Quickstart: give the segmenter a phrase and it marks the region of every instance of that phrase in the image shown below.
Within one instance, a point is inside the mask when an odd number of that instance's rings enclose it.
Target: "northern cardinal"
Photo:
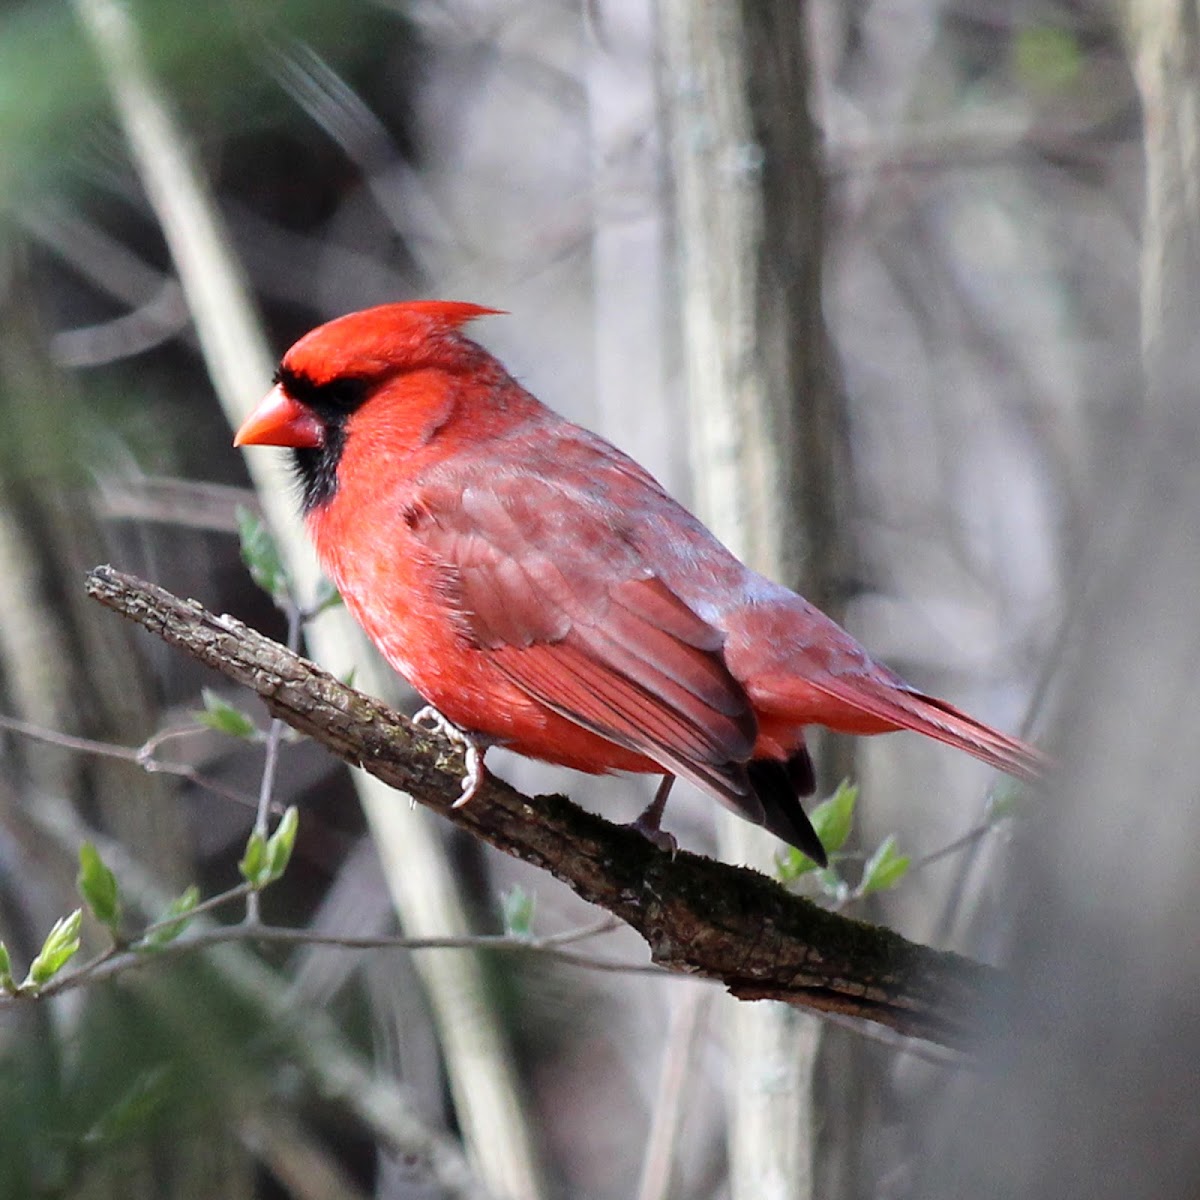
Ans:
[[[803,730],[812,724],[859,735],[909,729],[961,749],[1010,774],[1032,778],[1044,762],[1038,751],[911,687],[802,597],[748,569],[641,467],[601,438],[553,413],[510,377],[495,358],[459,331],[465,323],[498,310],[462,302],[421,301],[383,305],[336,319],[301,337],[283,357],[274,386],[236,434],[235,443],[292,447],[306,521],[320,559],[351,611],[391,665],[467,738],[476,755],[464,799],[478,782],[481,747],[497,743],[530,757],[588,772],[630,771],[665,775],[646,823],[655,831],[672,778],[681,777],[824,865],[826,854],[799,802],[816,788]]]

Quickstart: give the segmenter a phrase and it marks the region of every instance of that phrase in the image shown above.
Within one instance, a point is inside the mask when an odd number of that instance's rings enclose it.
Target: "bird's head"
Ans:
[[[303,490],[303,503],[306,513],[328,501],[337,489],[337,470],[352,432],[366,422],[385,425],[396,451],[427,438],[435,427],[446,419],[454,393],[446,388],[445,380],[495,363],[493,359],[458,331],[467,321],[502,311],[460,301],[412,301],[378,306],[337,318],[307,333],[286,352],[277,371],[273,387],[236,432],[234,446],[271,445],[293,448]]]

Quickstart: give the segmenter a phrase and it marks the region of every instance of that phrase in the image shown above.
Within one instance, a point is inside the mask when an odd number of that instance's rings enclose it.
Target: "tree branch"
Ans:
[[[653,961],[667,969],[716,980],[741,999],[779,999],[795,1006],[871,1020],[904,1034],[955,1047],[967,1047],[978,1033],[981,1012],[991,1009],[1000,980],[998,971],[972,960],[909,942],[895,933],[829,913],[757,873],[690,854],[662,852],[637,833],[579,809],[562,796],[525,796],[492,776],[469,805],[455,810],[463,768],[461,753],[438,736],[415,727],[387,706],[346,686],[315,665],[226,615],[219,616],[134,577],[101,565],[87,576],[88,594],[260,696],[273,715],[500,850],[545,869],[569,885],[578,895],[621,918],[647,940]]]

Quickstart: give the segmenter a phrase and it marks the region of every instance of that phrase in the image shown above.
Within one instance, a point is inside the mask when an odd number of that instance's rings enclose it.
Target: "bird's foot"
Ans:
[[[678,842],[672,834],[655,825],[650,821],[645,820],[644,813],[634,821],[627,823],[625,827],[634,830],[643,836],[660,850],[674,857],[678,849]]]
[[[462,781],[460,797],[452,803],[452,807],[457,808],[464,806],[476,795],[482,785],[485,771],[483,758],[486,748],[471,735],[450,721],[433,706],[426,705],[410,718],[413,724],[439,733],[464,752],[465,774]]]
[[[674,857],[678,847],[676,839],[668,832],[662,829],[660,824],[666,802],[675,778],[668,775],[663,777],[653,800],[637,818],[626,826],[638,832],[658,848]]]

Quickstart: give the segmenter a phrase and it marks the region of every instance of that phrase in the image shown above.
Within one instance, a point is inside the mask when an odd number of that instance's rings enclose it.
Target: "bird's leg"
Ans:
[[[437,732],[463,751],[466,771],[461,786],[461,796],[452,804],[454,808],[462,807],[474,797],[482,785],[485,771],[483,759],[486,747],[468,733],[450,721],[432,705],[426,705],[410,718],[413,724]]]
[[[677,845],[675,838],[668,832],[662,830],[660,824],[667,800],[675,780],[673,775],[668,774],[663,776],[652,801],[629,827],[636,830],[659,848],[674,855]]]

